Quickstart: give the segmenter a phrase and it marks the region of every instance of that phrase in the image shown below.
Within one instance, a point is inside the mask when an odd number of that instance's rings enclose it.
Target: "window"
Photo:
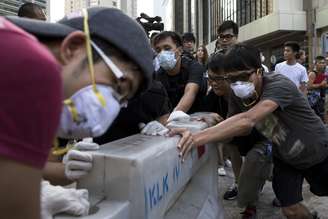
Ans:
[[[273,0],[220,0],[220,11],[219,15],[220,19],[220,23],[224,21],[225,20],[232,20],[236,22],[239,26],[241,26],[245,25],[271,13],[272,13],[273,9]]]

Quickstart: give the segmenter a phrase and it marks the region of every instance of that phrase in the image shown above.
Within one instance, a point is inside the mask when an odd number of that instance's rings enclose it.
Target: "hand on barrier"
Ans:
[[[167,123],[169,123],[173,121],[177,121],[186,122],[190,121],[190,116],[182,111],[173,111],[170,115],[167,121]]]
[[[184,128],[175,128],[171,130],[170,129],[169,136],[171,137],[175,135],[180,135],[181,137],[181,138],[178,143],[177,147],[179,151],[179,157],[183,158],[182,159],[182,162],[184,162],[184,160],[189,151],[193,148],[191,147],[197,146],[194,142],[194,137],[193,135],[188,129]]]
[[[141,134],[148,135],[157,136],[155,135],[162,136],[163,136],[168,133],[169,129],[167,128],[163,125],[157,121],[152,121],[148,123],[147,124],[141,131]]]
[[[67,213],[71,215],[78,216],[84,216],[88,215],[90,204],[88,200],[88,191],[85,189],[76,189],[70,188],[70,189],[59,186],[55,186],[51,185],[48,181],[41,181],[41,199],[40,197],[41,204],[41,219],[52,219],[54,214],[63,213]]]
[[[77,180],[88,174],[88,173],[92,168],[92,161],[93,159],[91,154],[86,151],[94,151],[99,149],[99,145],[88,140],[83,140],[83,141],[76,143],[74,147],[65,155],[63,159],[63,163],[65,164],[65,174],[68,179],[73,180]]]

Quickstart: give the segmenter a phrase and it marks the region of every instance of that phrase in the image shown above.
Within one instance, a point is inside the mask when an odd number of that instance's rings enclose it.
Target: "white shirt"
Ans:
[[[269,73],[269,70],[267,66],[263,64],[262,65],[263,70],[264,68],[264,73]]]
[[[297,63],[293,65],[288,65],[285,60],[284,62],[280,63],[275,66],[275,72],[283,75],[287,77],[292,81],[293,81],[298,88],[299,88],[301,83],[306,83],[309,81],[306,68],[300,64],[298,63]]]

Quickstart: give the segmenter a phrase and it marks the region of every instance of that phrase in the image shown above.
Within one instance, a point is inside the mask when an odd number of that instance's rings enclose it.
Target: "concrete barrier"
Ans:
[[[78,188],[85,188],[89,190],[91,206],[90,215],[79,218],[90,219],[138,219],[142,218],[151,219],[178,219],[185,218],[212,219],[223,218],[223,210],[219,202],[217,192],[217,155],[215,146],[206,145],[193,149],[183,164],[178,156],[177,147],[178,137],[164,137],[154,136],[134,135],[129,137],[103,145],[99,151],[93,153],[94,157],[94,166],[90,174],[78,182]],[[184,126],[193,131],[201,130],[207,127],[203,122],[192,121],[186,124],[177,123],[172,125],[178,127]],[[77,218],[64,215],[57,215],[56,219]]]

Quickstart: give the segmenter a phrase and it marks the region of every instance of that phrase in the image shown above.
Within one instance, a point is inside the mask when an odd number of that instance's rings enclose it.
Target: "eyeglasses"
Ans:
[[[228,80],[228,77],[226,76],[215,76],[208,74],[207,76],[208,80],[213,82],[220,83]]]
[[[219,40],[224,40],[225,39],[226,40],[230,40],[236,35],[228,34],[219,34],[218,37]]]
[[[212,81],[219,83],[225,81],[226,81],[229,83],[234,83],[238,81],[249,81],[250,76],[255,72],[257,71],[255,70],[251,70],[249,71],[241,71],[236,74],[237,73],[232,74],[220,75],[215,75],[215,76],[208,74],[208,78],[211,82]]]
[[[250,76],[257,71],[255,70],[251,70],[249,71],[240,71],[235,74],[236,73],[232,74],[229,74],[228,82],[230,83],[234,83],[238,81],[249,81]]]
[[[84,19],[84,30],[86,37],[86,43],[87,55],[89,66],[89,70],[91,78],[93,89],[97,97],[102,105],[105,106],[106,102],[104,98],[101,93],[97,90],[96,86],[93,59],[91,47],[92,46],[107,66],[118,80],[126,78],[125,77],[123,73],[107,55],[91,40],[90,32],[88,22],[88,13],[86,9],[83,9]],[[114,98],[116,98],[123,108],[127,106],[127,98],[122,95],[117,91],[114,94]]]

